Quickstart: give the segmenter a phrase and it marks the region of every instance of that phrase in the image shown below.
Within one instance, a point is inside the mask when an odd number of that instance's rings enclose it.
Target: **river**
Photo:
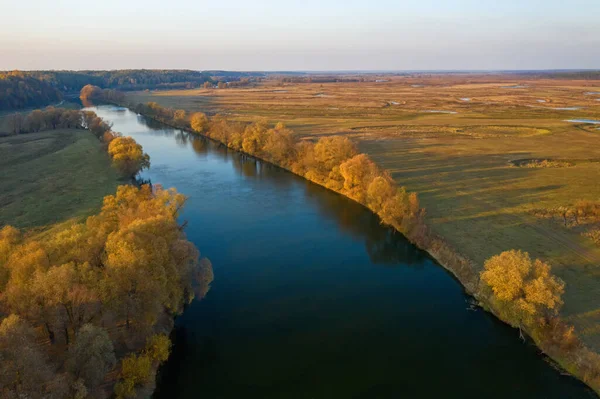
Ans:
[[[193,302],[176,321],[173,353],[159,373],[155,398],[307,398],[321,399],[344,398],[592,398],[597,397],[580,382],[557,371],[531,343],[521,342],[517,332],[480,309],[470,309],[469,299],[458,282],[428,256],[391,229],[381,226],[375,216],[358,204],[282,170],[227,149],[215,143],[157,123],[122,108],[101,106],[91,109],[114,125],[113,130],[134,137],[151,157],[151,168],[142,174],[153,183],[175,188],[189,197],[180,220],[187,221],[186,234],[213,263],[215,279],[205,299]]]

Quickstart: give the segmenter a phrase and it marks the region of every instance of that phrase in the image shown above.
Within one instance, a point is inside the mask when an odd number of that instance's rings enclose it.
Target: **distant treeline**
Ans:
[[[64,93],[79,92],[83,86],[89,84],[108,89],[118,89],[123,91],[153,89],[178,89],[201,87],[205,82],[216,83],[208,73],[188,70],[117,70],[115,71],[26,71],[0,72],[0,110],[10,110],[47,105],[61,100]],[[230,80],[240,80],[234,77]]]
[[[366,78],[352,77],[328,76],[295,76],[293,77],[285,77],[281,79],[281,83],[326,83],[349,82],[362,82],[367,80]]]
[[[532,76],[541,78],[560,79],[590,80],[600,80],[600,70],[588,70],[578,71],[559,70],[555,71],[519,71],[514,73],[526,76]]]
[[[43,106],[51,103],[60,101],[62,98],[62,94],[54,85],[47,81],[39,79],[31,75],[21,72],[10,72],[6,73],[0,72],[0,110],[5,110],[18,109],[30,107]]]

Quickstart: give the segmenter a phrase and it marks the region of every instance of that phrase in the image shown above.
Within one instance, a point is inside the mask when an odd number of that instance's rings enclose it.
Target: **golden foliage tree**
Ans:
[[[487,293],[491,298],[494,305],[498,307],[511,322],[517,326],[530,325],[538,319],[557,314],[563,303],[561,297],[564,292],[564,281],[552,275],[550,266],[538,259],[533,262],[528,253],[515,250],[511,250],[492,257],[485,262],[481,277],[482,292]]]
[[[144,153],[141,145],[136,142],[132,137],[118,137],[109,142],[108,151],[112,158],[113,164],[117,170],[125,176],[132,177],[138,174],[142,170],[150,166],[150,160],[148,154]]]

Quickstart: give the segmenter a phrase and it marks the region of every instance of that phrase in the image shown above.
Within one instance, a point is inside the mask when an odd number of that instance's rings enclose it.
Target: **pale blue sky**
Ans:
[[[364,0],[278,0],[107,0],[93,1],[71,0],[0,0],[2,12],[0,28],[0,69],[81,69],[170,68],[249,70],[403,70],[426,69],[521,69],[600,68],[600,0]]]

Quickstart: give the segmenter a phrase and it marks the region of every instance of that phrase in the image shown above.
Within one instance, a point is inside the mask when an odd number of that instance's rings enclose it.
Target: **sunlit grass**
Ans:
[[[87,131],[81,130],[55,130],[0,138],[0,187],[0,225],[9,224],[18,227],[30,227],[50,224],[74,217],[85,216],[99,209],[104,196],[115,192],[116,188],[119,183],[117,172],[110,166],[110,160],[97,138]]]

